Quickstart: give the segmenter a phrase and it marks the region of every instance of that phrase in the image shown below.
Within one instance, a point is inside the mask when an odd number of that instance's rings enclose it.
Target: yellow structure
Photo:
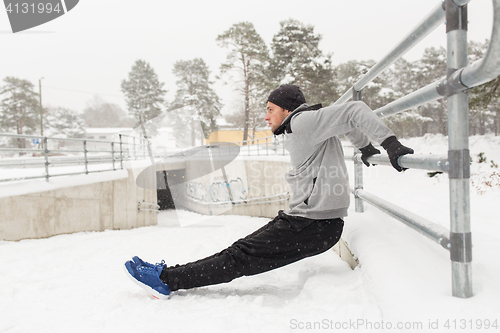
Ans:
[[[237,143],[241,145],[241,141],[243,141],[243,131],[236,129],[222,129],[217,131],[211,132],[208,139],[209,142],[230,142]],[[269,128],[264,130],[257,130],[255,133],[255,137],[250,137],[249,140],[254,140],[256,145],[258,143],[258,139],[272,136],[273,134]],[[263,139],[260,143],[266,142]]]

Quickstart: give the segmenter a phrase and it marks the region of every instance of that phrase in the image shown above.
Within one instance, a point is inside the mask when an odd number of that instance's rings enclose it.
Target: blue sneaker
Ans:
[[[144,262],[137,257],[133,257],[139,260],[127,261],[124,266],[128,276],[132,279],[132,281],[152,294],[152,296],[158,299],[167,299],[171,291],[169,285],[163,283],[159,277],[165,265],[164,261],[158,264],[154,265]],[[145,265],[138,264],[142,261]]]
[[[156,266],[153,264],[151,264],[145,261],[144,261],[137,256],[134,256],[132,259],[132,260],[136,265],[145,266],[150,268],[154,268]],[[164,264],[164,262],[163,260],[161,264]]]

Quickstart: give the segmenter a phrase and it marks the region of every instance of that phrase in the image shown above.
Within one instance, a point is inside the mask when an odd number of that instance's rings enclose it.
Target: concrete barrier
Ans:
[[[0,240],[6,240],[13,241],[30,238],[43,238],[61,234],[85,231],[103,231],[107,229],[126,229],[157,224],[157,212],[137,209],[140,202],[151,203],[156,203],[156,191],[143,189],[135,185],[134,173],[132,169],[122,170],[102,173],[67,177],[53,178],[48,183],[43,180],[37,180],[0,185]]]

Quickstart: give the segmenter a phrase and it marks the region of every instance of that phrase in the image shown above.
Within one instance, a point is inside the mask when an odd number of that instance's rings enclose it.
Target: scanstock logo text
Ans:
[[[57,18],[63,15],[75,7],[80,0],[4,0],[5,6],[13,33],[14,33],[29,29],[40,25]]]

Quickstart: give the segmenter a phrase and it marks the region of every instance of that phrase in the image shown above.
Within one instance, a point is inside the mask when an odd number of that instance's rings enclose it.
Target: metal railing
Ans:
[[[153,203],[147,202],[142,201],[137,203],[137,210],[138,212],[145,211],[151,211],[159,213],[160,211],[160,207],[157,203]]]
[[[195,202],[198,204],[205,205],[225,206],[223,205],[253,205],[257,204],[259,205],[280,202],[289,202],[289,192],[279,194],[266,196],[250,198],[246,199],[234,200],[231,199],[227,201],[211,202],[206,202],[201,200],[191,199]]]
[[[405,168],[414,168],[447,172],[449,177],[450,203],[450,230],[416,215],[363,190],[363,179],[361,155],[357,150],[353,158],[355,166],[354,192],[356,212],[363,212],[363,200],[387,213],[449,250],[452,264],[452,292],[455,297],[467,298],[473,296],[471,267],[472,253],[470,218],[469,180],[470,176],[468,130],[468,89],[490,81],[500,75],[500,0],[493,0],[493,29],[489,47],[483,58],[467,66],[467,4],[471,0],[446,0],[437,6],[390,52],[362,77],[333,104],[343,103],[351,99],[360,101],[363,88],[427,35],[446,20],[447,46],[447,70],[446,77],[373,111],[380,117],[386,117],[441,98],[447,98],[448,110],[448,147],[448,156],[411,155],[401,156],[398,161],[399,165]],[[383,165],[391,165],[387,157],[378,155],[368,158],[368,162]]]
[[[48,181],[50,177],[85,174],[123,169],[123,162],[132,159],[143,159],[147,157],[146,144],[146,139],[119,134],[119,141],[113,141],[67,138],[44,137],[33,135],[21,135],[0,133],[0,137],[17,140],[24,140],[23,146],[30,145],[30,148],[14,148],[0,147],[0,153],[19,154],[19,157],[8,157],[0,159],[0,166],[3,170],[0,182],[44,178]],[[16,168],[35,168],[39,167],[43,171],[33,169],[33,173],[26,170],[22,176],[14,172],[9,176],[9,169]],[[95,168],[90,168],[90,165],[101,165]],[[63,141],[63,147],[59,147]],[[57,168],[62,166],[66,168]],[[30,143],[33,141],[38,143]]]

